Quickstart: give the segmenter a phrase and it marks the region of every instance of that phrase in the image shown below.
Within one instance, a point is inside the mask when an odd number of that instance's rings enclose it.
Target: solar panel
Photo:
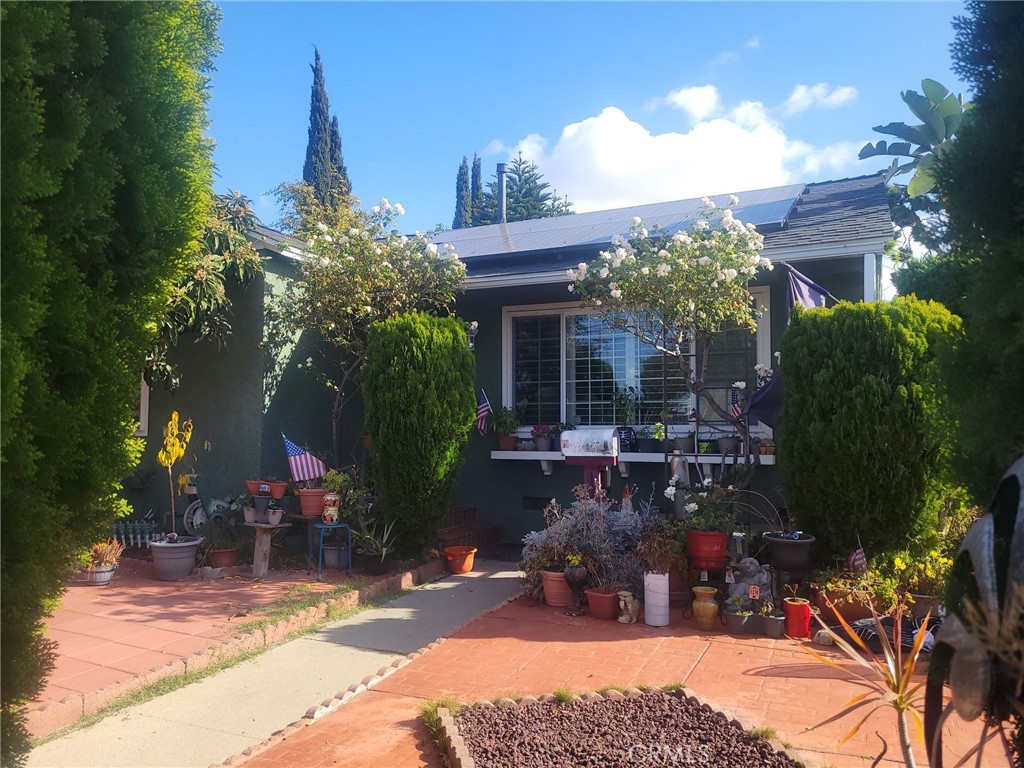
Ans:
[[[436,234],[430,239],[436,243],[451,243],[462,259],[485,256],[552,250],[579,246],[608,244],[614,235],[627,236],[634,219],[637,215],[649,226],[657,225],[670,233],[692,227],[702,207],[700,198],[649,204],[540,219],[452,230]],[[741,204],[733,208],[734,217],[745,223],[753,223],[762,230],[781,226],[804,188],[804,183],[737,193]],[[728,206],[729,194],[709,196],[720,209]]]

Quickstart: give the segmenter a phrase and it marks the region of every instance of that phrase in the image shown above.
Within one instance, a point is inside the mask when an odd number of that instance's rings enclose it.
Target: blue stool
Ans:
[[[344,529],[347,533],[347,543],[348,575],[352,576],[352,539],[350,526],[346,523],[321,523],[313,523],[314,532],[319,531],[319,537],[317,579],[321,581],[322,575],[324,537],[325,533],[329,531]],[[311,568],[312,558],[312,547],[313,541],[311,536],[310,543],[310,549],[308,552],[308,564]]]

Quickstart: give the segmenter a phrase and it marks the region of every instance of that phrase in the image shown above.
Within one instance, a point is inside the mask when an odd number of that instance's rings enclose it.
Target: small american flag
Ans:
[[[734,417],[739,417],[742,413],[743,409],[740,400],[740,389],[732,386],[730,396],[731,408],[731,412]]]
[[[849,569],[855,573],[864,573],[867,569],[867,561],[863,548],[859,547],[847,557],[847,565]]]
[[[323,462],[291,441],[282,433],[292,479],[297,482],[322,477],[327,468]]]
[[[491,407],[488,399],[485,390],[481,389],[478,399],[476,426],[481,435],[485,434],[486,430],[488,416],[491,412]]]

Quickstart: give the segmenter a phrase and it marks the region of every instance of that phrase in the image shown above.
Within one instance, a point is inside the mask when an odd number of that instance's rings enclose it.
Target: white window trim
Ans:
[[[139,418],[138,427],[132,435],[136,437],[148,437],[149,425],[149,410],[150,388],[142,377],[140,388],[140,395]]]
[[[560,325],[560,421],[565,421],[566,391],[565,358],[565,316],[592,313],[580,301],[539,304],[507,305],[502,308],[502,364],[501,368],[502,406],[513,407],[514,397],[512,376],[513,364],[513,349],[512,322],[514,318],[557,314],[561,315],[563,321]],[[764,310],[757,322],[756,341],[756,362],[771,368],[771,292],[769,286],[755,286],[748,289],[757,306]],[[760,422],[751,425],[751,431],[756,434],[769,433],[769,429]],[[528,428],[522,426],[519,431],[528,435]]]

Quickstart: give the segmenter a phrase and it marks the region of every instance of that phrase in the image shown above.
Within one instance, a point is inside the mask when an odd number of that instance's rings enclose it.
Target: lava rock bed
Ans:
[[[734,768],[744,766],[771,768],[799,768],[801,764],[774,750],[769,743],[734,725],[720,713],[709,710],[691,697],[650,690],[637,697],[618,700],[607,699],[569,704],[539,702],[512,707],[468,708],[456,718],[457,727],[478,768],[608,768],[616,766],[696,765],[711,768]]]

